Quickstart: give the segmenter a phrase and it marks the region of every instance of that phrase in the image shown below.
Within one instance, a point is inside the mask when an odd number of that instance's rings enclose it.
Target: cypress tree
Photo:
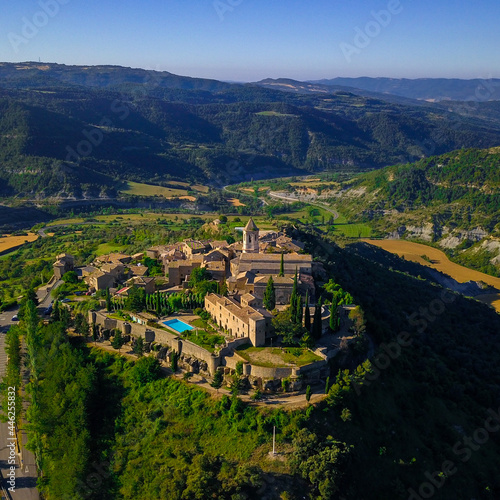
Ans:
[[[337,313],[337,304],[336,297],[334,297],[331,304],[330,311],[329,327],[333,332],[337,331],[338,322]]]
[[[284,277],[284,254],[282,251],[281,256],[280,268],[279,277]]]
[[[309,295],[307,290],[305,304],[304,321],[304,325],[308,332],[311,333],[311,320],[309,304]]]
[[[303,315],[303,306],[302,297],[299,295],[298,294],[297,300],[296,319],[296,323],[300,325],[302,325]]]
[[[112,308],[110,292],[109,288],[110,287],[106,288],[106,308],[108,312],[111,312]]]
[[[161,316],[161,308],[160,293],[158,290],[156,293],[156,314],[158,318]]]
[[[299,300],[298,299],[298,288],[297,271],[296,269],[294,280],[292,292],[290,299],[291,322],[294,324],[298,324],[298,315],[297,317],[298,304]]]
[[[316,305],[314,315],[314,320],[312,328],[312,334],[315,339],[319,339],[322,335],[322,331],[321,310],[321,304],[319,301]]]
[[[269,311],[274,310],[276,305],[276,296],[273,278],[270,276],[264,293],[263,302],[264,307]]]

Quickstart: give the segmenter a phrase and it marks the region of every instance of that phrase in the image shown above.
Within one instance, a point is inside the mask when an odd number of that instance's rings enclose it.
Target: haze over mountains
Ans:
[[[411,93],[413,97],[439,100],[446,95],[467,95],[477,82],[469,81],[426,81],[418,92],[408,83],[379,85],[376,91],[283,80],[268,80],[254,84],[231,84],[219,81],[178,76],[170,73],[111,66],[70,66],[40,63],[0,63],[0,174],[3,196],[58,196],[63,197],[114,196],[117,183],[125,179],[157,183],[179,178],[206,182],[219,185],[244,179],[347,169],[362,170],[415,161],[427,156],[470,147],[487,148],[500,145],[500,122],[497,102],[462,103],[458,102],[432,103],[418,101],[396,94]],[[378,93],[393,91],[394,95]]]

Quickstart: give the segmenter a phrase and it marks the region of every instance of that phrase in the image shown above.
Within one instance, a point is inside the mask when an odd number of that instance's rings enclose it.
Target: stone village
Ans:
[[[146,294],[166,294],[183,293],[189,286],[190,276],[196,268],[206,269],[212,280],[225,285],[226,294],[207,293],[204,299],[204,309],[210,316],[210,325],[226,339],[212,351],[201,346],[183,336],[183,328],[191,330],[190,322],[195,316],[184,313],[175,313],[164,321],[149,313],[131,313],[127,320],[118,318],[104,308],[89,312],[89,323],[102,341],[119,330],[125,342],[143,337],[146,352],[154,352],[161,361],[177,355],[179,367],[188,372],[212,377],[217,369],[223,369],[226,375],[233,373],[239,363],[243,368],[243,376],[250,386],[266,392],[277,390],[285,379],[290,390],[299,390],[306,384],[312,384],[326,379],[329,373],[328,361],[338,353],[343,339],[345,345],[347,338],[329,333],[330,310],[321,306],[321,333],[326,341],[320,342],[311,350],[312,362],[299,366],[289,363],[253,363],[238,353],[241,346],[265,347],[277,341],[272,324],[273,315],[263,305],[266,288],[271,277],[274,285],[276,310],[284,310],[290,302],[295,283],[301,297],[313,303],[315,296],[315,280],[312,276],[324,273],[321,264],[313,262],[312,256],[303,252],[303,244],[275,231],[260,231],[251,218],[243,229],[243,241],[229,244],[225,241],[203,241],[187,240],[171,245],[157,246],[132,256],[116,253],[97,257],[90,266],[75,269],[73,256],[66,254],[59,255],[54,265],[54,280],[61,279],[66,272],[74,270],[89,287],[89,293],[108,289],[113,297],[125,297],[133,287],[144,289]],[[146,256],[161,263],[166,279],[157,287],[155,277],[148,276],[148,268],[139,262]],[[339,315],[343,324],[348,323],[347,314],[352,306],[339,306]]]

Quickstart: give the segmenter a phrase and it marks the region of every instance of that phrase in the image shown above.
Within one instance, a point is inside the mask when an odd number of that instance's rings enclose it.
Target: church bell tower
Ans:
[[[259,230],[252,219],[251,217],[248,222],[243,231],[243,253],[259,253]]]

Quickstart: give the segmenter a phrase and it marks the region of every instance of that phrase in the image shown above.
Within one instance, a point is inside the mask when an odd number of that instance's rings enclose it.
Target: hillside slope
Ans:
[[[463,116],[437,106],[418,106],[398,104],[345,92],[326,94],[295,94],[249,85],[237,85],[180,77],[166,73],[115,67],[73,67],[27,63],[20,65],[1,63],[0,71],[0,177],[3,181],[3,196],[43,197],[49,195],[64,197],[113,196],[116,184],[123,179],[159,183],[174,179],[201,181],[219,185],[253,178],[292,175],[302,172],[371,169],[427,156],[432,143],[432,152],[442,153],[458,148],[475,146],[488,147],[500,145],[500,126],[488,117]]]

